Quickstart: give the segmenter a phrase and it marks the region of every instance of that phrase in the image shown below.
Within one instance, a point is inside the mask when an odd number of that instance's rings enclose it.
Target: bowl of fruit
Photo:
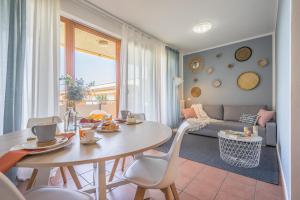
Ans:
[[[102,121],[106,120],[111,119],[111,115],[108,114],[104,111],[97,110],[92,112],[91,112],[88,117],[80,119],[80,122],[79,122],[82,127],[88,127],[97,128],[97,127]]]
[[[81,127],[84,128],[91,128],[95,129],[101,122],[101,120],[99,121],[93,119],[85,118],[81,118],[79,122]]]

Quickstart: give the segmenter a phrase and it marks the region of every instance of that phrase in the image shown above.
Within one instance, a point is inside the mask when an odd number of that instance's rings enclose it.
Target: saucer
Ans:
[[[127,125],[133,125],[143,123],[143,121],[139,120],[134,121],[136,122],[128,122],[128,121],[124,123]]]
[[[119,132],[120,130],[120,128],[109,130],[103,130],[100,128],[96,130],[101,133],[110,133]]]
[[[67,142],[68,140],[68,138],[64,137],[55,137],[54,143],[49,143],[49,145],[46,145],[40,146],[36,140],[30,140],[20,145],[24,148],[23,149],[31,150],[46,149],[50,148],[54,148],[63,144]]]
[[[94,137],[92,140],[88,140],[85,138],[80,139],[80,143],[83,144],[94,144],[98,142],[98,141],[102,139],[98,137]]]
[[[31,155],[35,155],[42,154],[55,151],[63,148],[70,145],[71,143],[72,145],[72,139],[68,140],[66,140],[68,141],[58,146],[51,148],[40,149],[31,151],[31,149],[28,154]],[[12,151],[19,150],[23,150],[24,148],[23,149],[22,145],[17,145],[13,147],[9,150]]]

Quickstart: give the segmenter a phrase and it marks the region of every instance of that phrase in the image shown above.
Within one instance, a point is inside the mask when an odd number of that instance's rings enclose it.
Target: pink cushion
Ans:
[[[195,112],[193,108],[187,108],[182,110],[182,114],[184,115],[185,119],[192,118],[196,118],[197,117]]]
[[[260,109],[258,113],[259,116],[258,123],[261,127],[265,127],[267,122],[271,120],[274,117],[275,113],[274,111],[269,111],[262,109]]]

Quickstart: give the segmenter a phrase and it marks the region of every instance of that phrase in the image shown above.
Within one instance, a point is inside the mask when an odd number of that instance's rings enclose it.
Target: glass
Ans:
[[[76,131],[77,127],[77,113],[74,109],[73,107],[68,107],[68,108],[64,115],[64,128],[65,132],[70,131]]]
[[[252,127],[253,131],[253,135],[254,137],[258,136],[258,126],[254,126]]]

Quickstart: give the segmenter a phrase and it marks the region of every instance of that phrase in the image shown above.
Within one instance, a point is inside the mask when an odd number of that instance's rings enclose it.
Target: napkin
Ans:
[[[0,172],[4,173],[8,171],[11,168],[18,162],[27,155],[33,152],[43,151],[43,149],[35,150],[28,150],[20,149],[22,150],[17,150],[9,151],[0,157]],[[72,133],[68,132],[70,133],[63,133],[59,135],[65,137],[69,139],[73,137],[75,134],[76,133]]]

